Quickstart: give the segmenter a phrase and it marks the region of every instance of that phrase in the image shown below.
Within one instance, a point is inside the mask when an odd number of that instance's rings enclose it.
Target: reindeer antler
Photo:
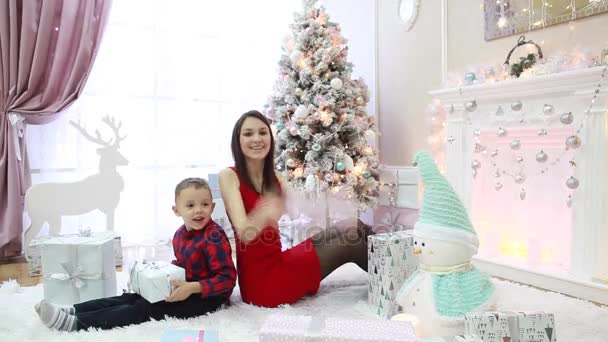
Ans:
[[[89,134],[84,127],[83,128],[80,124],[70,120],[69,123],[77,129],[84,137],[93,142],[101,145],[107,147],[111,146],[112,139],[106,141],[101,138],[101,135],[98,130],[95,131],[96,135],[95,137]]]
[[[126,138],[126,135],[122,137],[119,135],[119,131],[122,125],[123,124],[119,121],[117,126],[115,119],[107,115],[101,120],[105,123],[111,128],[114,133],[116,139],[113,143],[113,146],[118,147],[120,142]],[[110,142],[112,141],[110,138]]]
[[[84,137],[93,142],[106,147],[119,147],[119,143],[126,138],[126,136],[122,137],[119,134],[119,130],[122,125],[120,121],[117,126],[115,119],[110,117],[111,116],[107,115],[102,119],[102,122],[106,123],[112,130],[115,136],[115,141],[111,138],[107,141],[102,139],[99,130],[95,130],[95,136],[93,136],[87,132],[85,128],[78,123],[71,120],[68,122],[77,129]]]

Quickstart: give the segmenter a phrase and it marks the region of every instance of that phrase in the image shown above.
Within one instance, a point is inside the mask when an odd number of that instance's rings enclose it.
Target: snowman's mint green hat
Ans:
[[[475,255],[479,246],[479,240],[465,208],[450,184],[440,172],[436,165],[432,156],[426,150],[416,153],[415,162],[419,169],[420,176],[424,184],[423,202],[421,208],[419,218],[414,228],[413,234],[420,237],[448,241],[468,246]]]

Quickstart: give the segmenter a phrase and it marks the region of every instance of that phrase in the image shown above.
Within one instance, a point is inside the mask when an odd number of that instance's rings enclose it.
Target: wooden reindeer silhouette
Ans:
[[[49,235],[56,235],[60,233],[62,216],[68,216],[84,214],[97,208],[106,215],[106,226],[108,230],[114,230],[114,212],[119,202],[120,196],[124,186],[123,178],[116,170],[117,166],[127,165],[128,161],[119,151],[119,143],[126,138],[119,135],[121,123],[116,124],[114,119],[107,116],[101,120],[110,127],[115,135],[114,139],[103,140],[99,131],[95,130],[95,136],[90,135],[80,124],[70,121],[71,125],[75,127],[86,139],[102,146],[96,150],[99,155],[99,172],[79,181],[68,183],[45,183],[34,185],[25,193],[25,208],[32,222],[24,234],[25,251],[29,244],[39,233],[45,222],[49,225]]]

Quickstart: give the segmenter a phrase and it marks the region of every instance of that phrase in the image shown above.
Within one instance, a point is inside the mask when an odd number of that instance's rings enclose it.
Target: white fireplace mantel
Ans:
[[[589,68],[541,76],[431,91],[430,95],[441,102],[448,112],[446,135],[453,142],[447,143],[446,156],[447,177],[467,207],[471,210],[472,167],[474,139],[473,130],[477,128],[495,129],[499,126],[523,128],[565,128],[558,120],[551,121],[541,112],[545,103],[554,105],[558,115],[564,111],[572,111],[576,118],[582,118],[590,105],[591,101],[605,67]],[[573,195],[572,212],[571,270],[567,273],[544,273],[530,268],[510,265],[487,258],[478,257],[475,261],[479,268],[496,276],[505,278],[601,303],[608,304],[608,179],[608,152],[607,105],[608,75],[602,80],[602,87],[580,134],[584,144],[576,151],[577,166],[575,175],[582,183]],[[477,110],[470,114],[464,108],[465,102],[476,100]],[[524,108],[519,112],[512,112],[509,104],[521,100]],[[495,115],[498,105],[504,109],[505,115],[499,116]],[[525,117],[524,124],[515,118],[523,113]]]

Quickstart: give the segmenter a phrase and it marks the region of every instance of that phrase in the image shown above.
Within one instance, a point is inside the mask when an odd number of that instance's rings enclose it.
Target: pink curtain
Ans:
[[[25,191],[30,186],[30,175],[24,138],[25,124],[45,124],[55,119],[58,114],[77,99],[83,88],[94,61],[108,16],[111,0],[1,0],[0,5],[0,258],[20,255],[22,250],[23,216],[23,203]]]

